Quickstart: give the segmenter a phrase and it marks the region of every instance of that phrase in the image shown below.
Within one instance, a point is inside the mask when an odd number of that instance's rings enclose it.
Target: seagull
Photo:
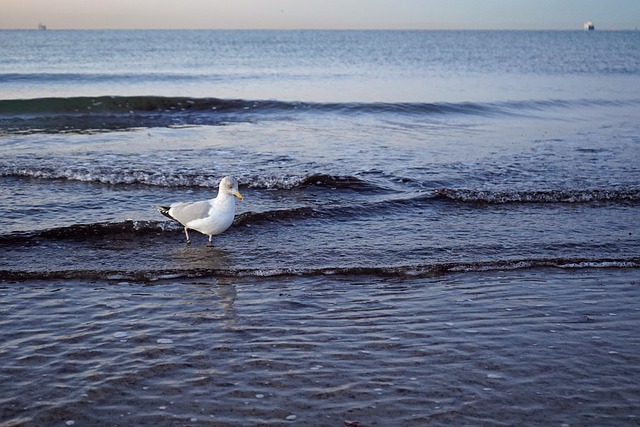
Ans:
[[[184,226],[186,238],[186,243],[190,244],[190,238],[188,232],[189,229],[195,230],[201,233],[209,236],[209,241],[208,246],[212,246],[212,237],[221,233],[228,229],[233,222],[235,213],[235,200],[234,196],[243,201],[243,196],[239,193],[237,180],[231,176],[227,176],[220,181],[218,195],[213,199],[194,202],[180,202],[174,203],[169,206],[158,206],[157,208],[161,214],[171,219],[175,220]]]

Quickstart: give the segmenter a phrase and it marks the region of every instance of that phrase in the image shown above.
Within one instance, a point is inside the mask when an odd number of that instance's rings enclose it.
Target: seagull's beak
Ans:
[[[238,199],[242,200],[244,199],[242,195],[237,191],[236,191],[232,193],[234,194],[232,195],[235,195]]]

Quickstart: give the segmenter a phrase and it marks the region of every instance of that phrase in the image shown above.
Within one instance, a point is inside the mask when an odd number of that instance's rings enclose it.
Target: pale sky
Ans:
[[[634,29],[640,25],[640,0],[0,0],[0,29],[35,29],[40,22],[52,29],[581,29],[585,20],[593,20],[597,30]]]

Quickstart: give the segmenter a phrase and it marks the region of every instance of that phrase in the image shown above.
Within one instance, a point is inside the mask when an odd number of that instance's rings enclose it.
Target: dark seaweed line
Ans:
[[[40,271],[18,270],[0,270],[0,281],[13,282],[44,280],[95,280],[118,281],[155,282],[182,279],[226,278],[258,278],[301,277],[334,276],[341,277],[391,277],[424,278],[450,274],[523,270],[546,268],[573,269],[640,269],[640,256],[623,259],[554,258],[529,259],[476,262],[456,262],[414,266],[348,267],[298,269],[288,268],[260,269],[195,269],[183,270],[177,269],[148,271],[148,270],[133,271],[119,270],[62,270]]]

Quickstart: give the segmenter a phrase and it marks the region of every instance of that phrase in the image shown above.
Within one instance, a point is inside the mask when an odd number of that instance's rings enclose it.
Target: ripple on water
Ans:
[[[401,288],[388,286],[391,279],[359,278],[356,286],[347,278],[265,280],[239,279],[234,283],[205,285],[183,281],[159,281],[152,286],[138,283],[89,285],[82,282],[32,283],[4,288],[4,314],[0,319],[0,376],[12,380],[12,391],[0,391],[0,402],[4,421],[37,425],[67,424],[86,425],[113,419],[124,424],[155,425],[166,423],[275,424],[294,422],[309,425],[375,424],[442,425],[473,423],[479,419],[516,424],[535,418],[544,423],[625,424],[636,413],[632,403],[640,397],[638,390],[640,342],[635,331],[640,315],[634,304],[640,296],[640,287],[628,285],[639,274],[634,270],[579,271],[535,270],[500,273],[473,273],[431,278],[403,279]],[[118,300],[118,308],[104,302]],[[592,292],[605,286],[606,292]]]

